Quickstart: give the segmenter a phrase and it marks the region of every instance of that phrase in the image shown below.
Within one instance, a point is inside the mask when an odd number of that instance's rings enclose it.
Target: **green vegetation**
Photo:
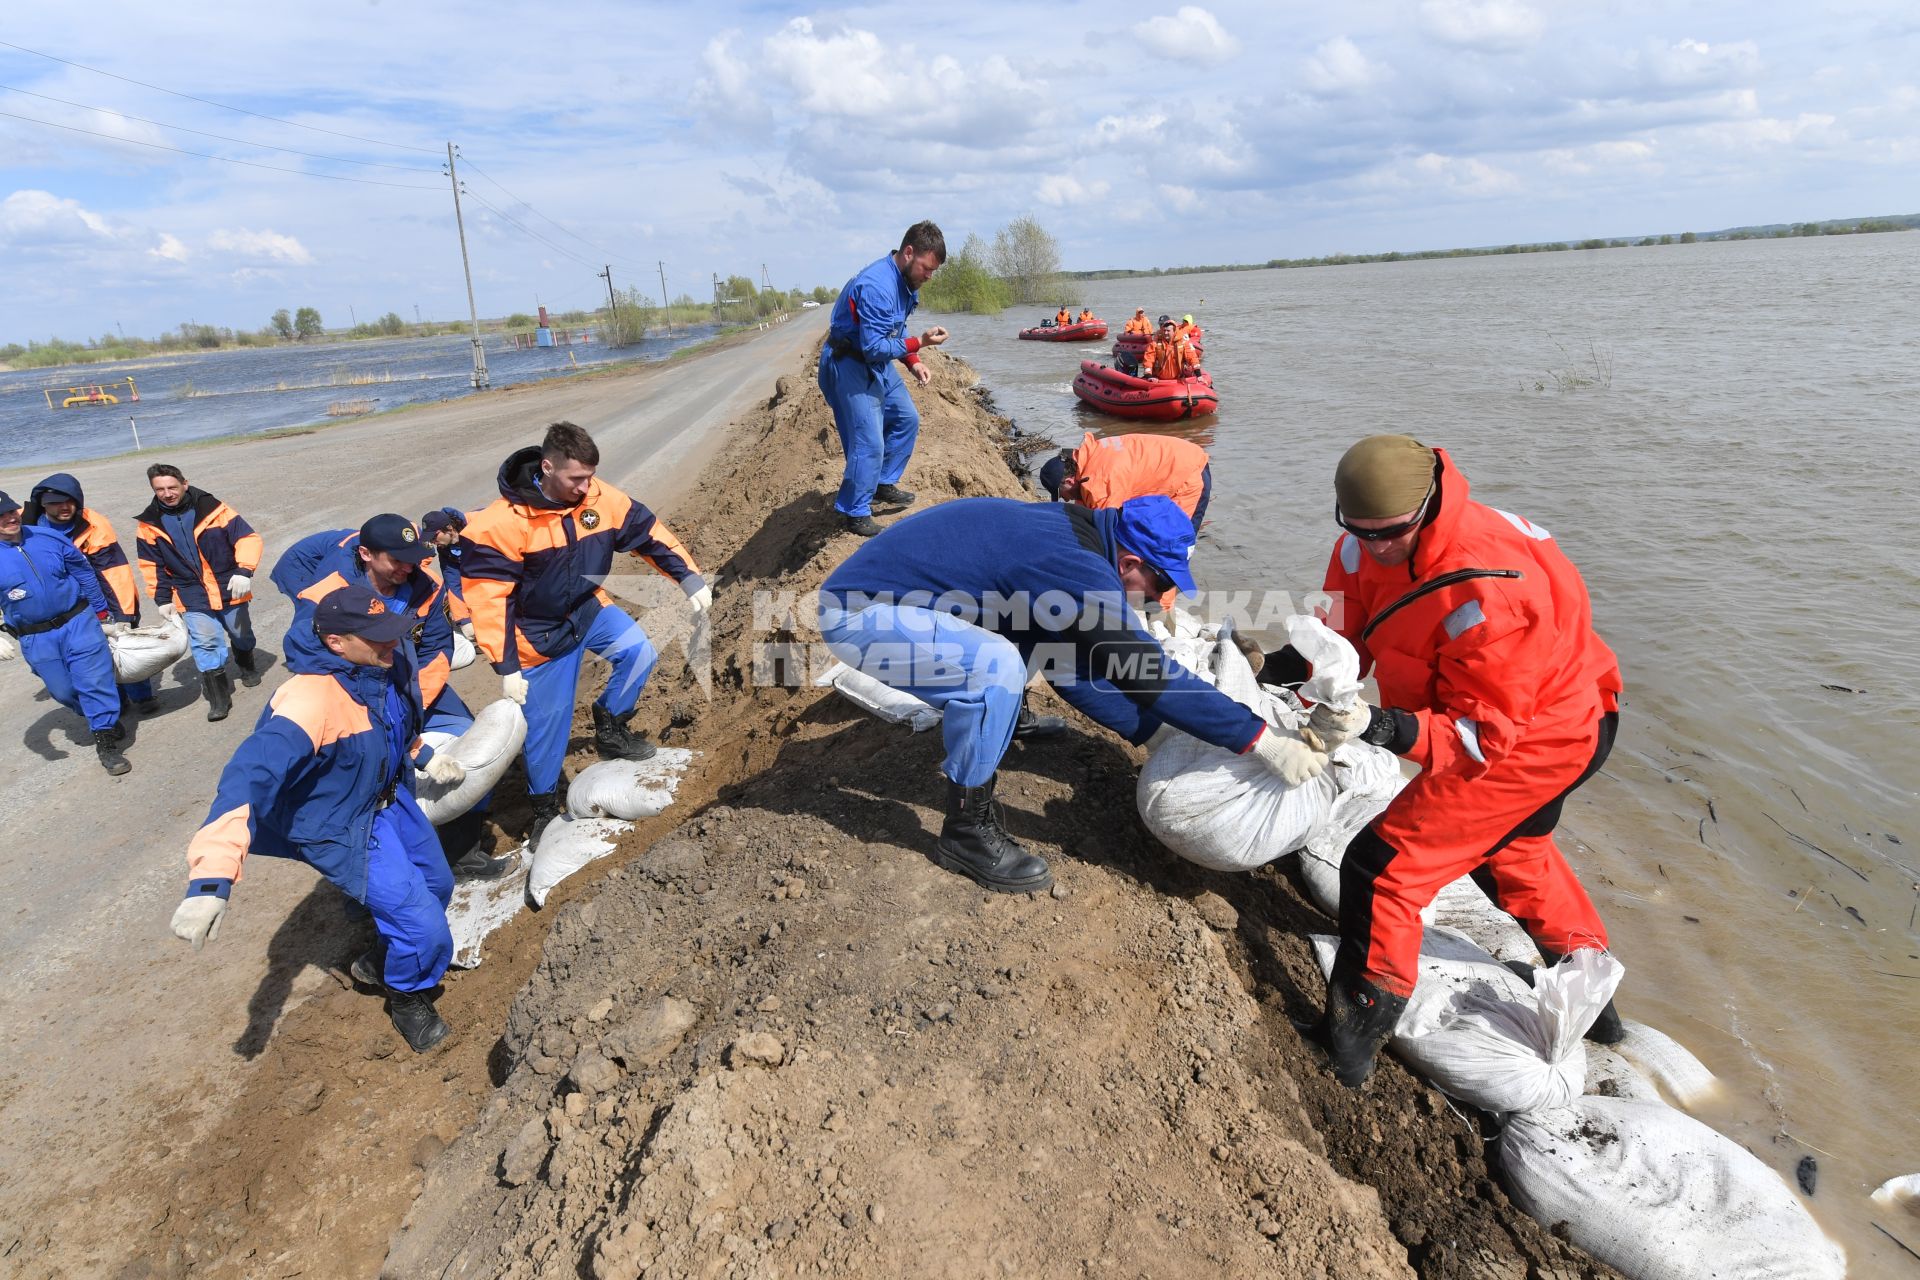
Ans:
[[[1556,340],[1555,345],[1561,353],[1562,362],[1558,367],[1548,370],[1542,377],[1531,380],[1531,390],[1542,393],[1550,389],[1563,394],[1588,388],[1609,389],[1613,374],[1614,359],[1610,348],[1603,349],[1589,339],[1587,357],[1584,361],[1577,361],[1562,343]],[[1527,389],[1527,380],[1522,380],[1522,390]]]
[[[921,292],[921,302],[931,311],[996,314],[1012,305],[1042,302],[1067,305],[1079,302],[1079,293],[1067,282],[1071,279],[1094,278],[1103,273],[1070,274],[1061,270],[1058,242],[1031,215],[1023,216],[997,231],[990,247],[979,235],[970,233],[959,253],[951,256]]]
[[[987,315],[998,314],[1012,303],[1012,291],[1006,282],[994,274],[990,264],[988,247],[977,234],[969,234],[960,252],[950,257],[920,291],[920,303],[933,312],[968,312]]]

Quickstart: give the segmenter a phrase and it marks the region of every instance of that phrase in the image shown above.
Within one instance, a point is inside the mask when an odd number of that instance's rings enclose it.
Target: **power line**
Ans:
[[[463,194],[475,201],[523,233],[562,255],[582,265],[592,267],[591,262],[581,257],[576,253],[559,245],[527,227],[474,193],[468,187],[463,187]]]
[[[43,58],[69,66],[205,105],[295,127],[370,144],[437,155],[437,149],[390,142],[297,122],[202,98],[93,67],[5,41],[0,39],[0,46]]]
[[[544,213],[494,179],[467,158],[466,167],[479,174],[509,197],[572,238],[603,256],[625,263],[621,256],[591,242],[586,240]]]
[[[122,143],[142,146],[189,156],[249,167],[319,179],[412,190],[438,190],[432,187],[313,172],[189,150],[147,141],[119,136],[25,116],[10,112],[0,111],[0,116]]]
[[[0,83],[0,89],[79,109],[98,112],[157,127],[300,156],[339,163],[400,170],[405,172],[438,173],[436,169],[353,159],[306,151],[213,133],[184,126],[166,123],[95,105],[76,102]]]

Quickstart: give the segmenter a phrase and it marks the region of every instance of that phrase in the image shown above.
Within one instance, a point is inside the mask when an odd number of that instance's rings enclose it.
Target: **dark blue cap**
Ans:
[[[4,492],[0,490],[0,515],[21,510],[21,505]]]
[[[382,514],[371,518],[362,525],[359,533],[360,545],[371,551],[386,553],[397,558],[420,562],[432,557],[434,552],[430,542],[422,536],[417,526],[405,517],[395,514]]]
[[[368,587],[355,584],[337,588],[321,599],[315,610],[314,629],[320,635],[358,635],[374,642],[398,641],[411,631],[414,620],[406,615],[390,612],[383,600]]]
[[[444,507],[425,513],[420,522],[421,531],[429,538],[448,528],[459,530],[464,529],[466,522],[464,514],[453,508]]]
[[[1057,456],[1043,465],[1038,474],[1039,483],[1051,496],[1054,501],[1058,501],[1060,496],[1060,487],[1065,475],[1066,465],[1064,459]]]
[[[1122,549],[1140,557],[1173,582],[1182,593],[1193,595],[1197,589],[1188,561],[1195,544],[1195,531],[1191,518],[1170,498],[1160,495],[1148,495],[1127,500],[1119,509],[1116,538]]]

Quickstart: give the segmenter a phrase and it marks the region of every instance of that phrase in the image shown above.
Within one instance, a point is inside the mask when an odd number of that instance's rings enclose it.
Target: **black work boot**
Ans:
[[[890,484],[881,484],[876,487],[873,496],[876,501],[903,508],[912,505],[916,499],[916,494]]]
[[[110,775],[119,776],[130,772],[131,767],[119,746],[127,738],[127,732],[123,724],[118,722],[104,730],[94,731],[93,741],[100,764]]]
[[[1583,1039],[1601,1045],[1610,1046],[1618,1043],[1626,1037],[1626,1030],[1611,998],[1583,1035]],[[1518,961],[1508,961],[1506,966],[1524,979],[1530,987],[1534,985],[1534,967]],[[1535,942],[1548,968],[1555,965],[1564,957]]]
[[[563,813],[564,808],[557,791],[529,795],[532,813],[528,834],[529,850],[535,849],[548,824]]]
[[[203,673],[202,678],[203,693],[208,703],[207,720],[213,722],[225,719],[232,709],[232,685],[230,676],[223,667],[217,671]]]
[[[632,731],[625,721],[597,703],[592,705],[595,748],[603,759],[646,760],[656,755],[656,747],[641,733]]]
[[[259,672],[255,651],[251,649],[243,651],[236,648],[233,652],[234,661],[242,673],[244,681],[250,688],[257,683]]]
[[[1391,1036],[1398,1018],[1408,1002],[1406,997],[1389,994],[1359,975],[1345,972],[1337,961],[1329,980],[1325,1011],[1318,1032],[1329,1053],[1330,1065],[1337,1080],[1347,1088],[1357,1089],[1372,1075],[1378,1052]]]
[[[1012,736],[1014,740],[1042,740],[1060,737],[1066,732],[1066,723],[1063,718],[1055,716],[1039,716],[1031,711],[1023,698]]]
[[[506,857],[494,858],[489,852],[487,840],[483,839],[476,843],[457,859],[450,863],[450,870],[456,880],[495,880],[506,874],[514,864],[514,859]]]
[[[156,695],[132,702],[133,709],[142,715],[152,715],[160,710],[160,701]]]
[[[359,985],[372,989],[385,990],[384,967],[386,951],[384,939],[376,937],[374,943],[351,963],[348,971],[350,978]]]
[[[394,1026],[415,1052],[426,1052],[448,1037],[451,1028],[436,1012],[431,995],[426,991],[402,992],[388,987],[387,991],[388,1011]]]
[[[936,862],[944,868],[966,876],[991,891],[1010,893],[1030,893],[1050,888],[1053,882],[1046,860],[1029,853],[1005,831],[997,804],[993,800],[995,780],[991,778],[982,786],[968,787],[949,781],[948,814],[933,853]]]
[[[881,531],[881,526],[868,515],[855,516],[849,515],[843,517],[846,531],[850,532],[863,537],[871,537]]]

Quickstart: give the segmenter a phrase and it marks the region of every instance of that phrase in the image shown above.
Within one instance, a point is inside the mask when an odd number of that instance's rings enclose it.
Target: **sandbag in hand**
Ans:
[[[1315,750],[1299,740],[1278,733],[1269,727],[1264,729],[1254,744],[1253,753],[1289,786],[1298,786],[1325,771],[1329,760],[1326,753]]]
[[[1357,700],[1351,709],[1343,711],[1328,703],[1317,704],[1309,715],[1308,726],[1319,739],[1327,752],[1331,752],[1365,732],[1369,725],[1373,708],[1363,700]]]
[[[456,786],[465,780],[466,770],[462,763],[449,754],[436,753],[429,759],[424,768],[425,772],[432,781],[443,786]]]

